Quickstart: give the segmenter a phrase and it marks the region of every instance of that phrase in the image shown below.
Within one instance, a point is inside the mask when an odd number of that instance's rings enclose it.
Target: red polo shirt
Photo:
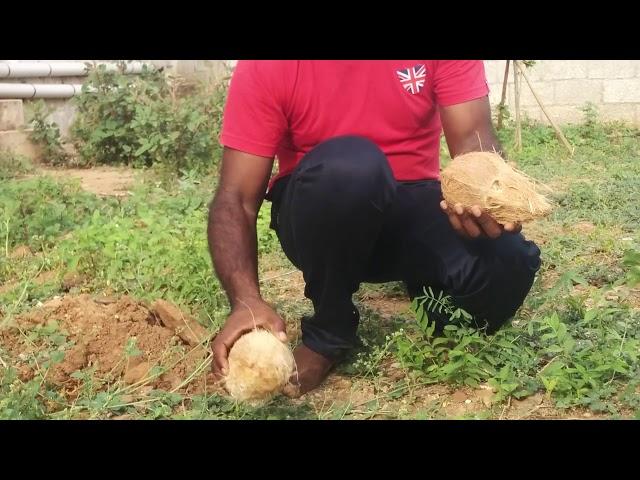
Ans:
[[[278,158],[279,172],[273,180],[290,173],[305,154],[320,142],[337,136],[354,135],[366,137],[378,145],[386,155],[396,179],[401,181],[408,180],[435,179],[439,177],[439,151],[441,127],[437,106],[447,106],[473,100],[487,95],[489,91],[482,61],[436,60],[263,61],[238,61],[230,85],[220,141],[223,145],[258,156]]]

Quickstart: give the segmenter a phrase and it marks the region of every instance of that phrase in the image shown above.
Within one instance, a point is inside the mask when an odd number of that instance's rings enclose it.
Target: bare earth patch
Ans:
[[[122,167],[99,166],[88,169],[65,169],[43,168],[40,169],[39,175],[47,175],[57,178],[62,178],[67,179],[71,178],[80,179],[81,187],[86,191],[101,196],[125,196],[129,194],[129,190],[134,183],[135,179],[134,172],[130,168]]]

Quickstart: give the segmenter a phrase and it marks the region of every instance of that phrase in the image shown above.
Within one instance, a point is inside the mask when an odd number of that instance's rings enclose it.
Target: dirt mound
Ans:
[[[0,343],[16,362],[23,380],[31,378],[39,371],[44,373],[42,365],[56,350],[64,353],[62,360],[52,365],[46,373],[47,382],[62,387],[69,396],[76,391],[80,381],[73,373],[92,368],[92,376],[101,380],[103,388],[117,383],[137,387],[143,386],[189,393],[211,389],[213,382],[209,366],[209,353],[206,343],[207,331],[170,303],[159,300],[151,307],[126,296],[116,299],[81,295],[52,299],[36,309],[16,319],[16,325],[0,333]]]

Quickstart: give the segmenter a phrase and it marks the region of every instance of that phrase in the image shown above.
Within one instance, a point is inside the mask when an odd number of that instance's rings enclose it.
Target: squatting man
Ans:
[[[259,289],[256,222],[263,199],[272,202],[271,228],[276,232],[285,255],[304,274],[305,296],[313,302],[314,314],[301,319],[302,342],[294,351],[298,372],[284,392],[295,397],[316,388],[336,365],[356,344],[359,313],[351,298],[362,283],[403,282],[410,298],[420,295],[426,285],[451,296],[455,305],[471,313],[477,325],[491,335],[512,317],[527,296],[541,262],[538,246],[522,237],[520,224],[498,222],[477,206],[468,209],[443,202],[439,178],[440,133],[444,134],[451,157],[483,149],[504,153],[493,128],[483,61],[425,60],[338,61],[239,61],[231,79],[220,138],[223,148],[220,182],[209,211],[208,238],[215,269],[232,307],[225,325],[213,341],[213,373],[222,377],[228,370],[227,354],[237,339],[257,326],[270,330],[286,342],[286,324],[275,309],[262,299]],[[440,332],[447,320],[444,316],[429,315]],[[271,175],[275,157],[278,161],[277,175]]]

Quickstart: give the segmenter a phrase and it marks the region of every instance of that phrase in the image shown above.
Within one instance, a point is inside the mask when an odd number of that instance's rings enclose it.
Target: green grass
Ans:
[[[122,415],[135,418],[498,418],[512,402],[541,392],[559,417],[574,407],[614,418],[640,416],[640,312],[637,292],[631,287],[639,278],[640,131],[621,124],[596,122],[591,114],[583,124],[563,127],[576,152],[570,159],[548,126],[529,123],[523,128],[523,152],[513,152],[513,129],[510,124],[498,134],[520,169],[552,186],[557,207],[552,215],[523,230],[541,243],[543,265],[532,291],[511,325],[490,338],[469,326],[462,316],[446,330],[445,338],[434,338],[428,320],[429,300],[415,313],[382,314],[369,304],[371,298],[397,303],[404,293],[398,284],[365,285],[355,298],[362,311],[361,345],[336,372],[348,382],[294,402],[280,397],[258,409],[237,404],[217,394],[183,396],[175,392],[151,391],[142,398],[126,396],[117,386],[103,384],[90,368],[76,373],[82,387],[78,398],[70,405],[47,380],[47,370],[62,358],[67,342],[65,333],[50,324],[23,333],[25,342],[38,341],[38,372],[32,380],[21,380],[0,336],[0,381],[0,414],[4,418],[105,418]],[[216,183],[215,176],[185,175],[182,180],[168,183],[148,171],[129,198],[100,198],[82,191],[77,183],[46,178],[14,179],[13,168],[4,168],[0,192],[0,285],[0,323],[9,323],[13,317],[64,291],[61,279],[68,272],[79,272],[87,278],[82,291],[123,295],[149,300],[161,297],[175,301],[214,333],[223,323],[229,305],[212,272],[205,232],[207,207]],[[288,274],[263,284],[265,297],[279,299],[275,303],[293,330],[301,315],[311,312],[311,303],[301,297],[300,278]],[[269,203],[265,203],[258,221],[261,271],[294,269],[282,253],[274,233],[269,230]],[[492,404],[478,411],[458,415],[446,413],[447,391],[463,388],[471,391],[486,383],[497,391]],[[20,259],[7,256],[19,245],[28,245],[35,255]],[[56,272],[47,282],[36,281],[46,271]],[[430,307],[451,308],[441,298]],[[391,377],[390,364],[401,373]],[[587,230],[575,228],[577,222],[587,225]],[[441,393],[432,398],[425,395],[430,391]]]
[[[28,158],[18,155],[12,153],[2,149],[0,149],[0,180],[2,181],[17,177],[30,172],[33,170],[33,166]]]

